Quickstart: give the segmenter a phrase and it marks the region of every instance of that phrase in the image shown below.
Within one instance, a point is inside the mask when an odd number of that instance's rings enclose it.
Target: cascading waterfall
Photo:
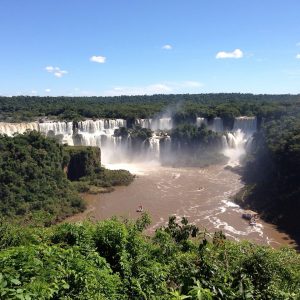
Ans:
[[[240,159],[246,154],[248,149],[251,145],[252,140],[253,136],[257,129],[257,121],[256,117],[237,117],[235,119],[233,128],[232,132],[229,132],[224,135],[222,140],[223,142],[223,151],[224,155],[228,157],[229,159],[228,165],[232,166],[236,166],[240,164]]]
[[[97,120],[88,120],[77,122],[51,121],[46,121],[42,123],[37,122],[25,123],[10,123],[0,122],[0,134],[11,136],[16,133],[22,134],[29,130],[32,131],[34,130],[40,132],[49,137],[55,137],[60,143],[72,146],[76,145],[89,146],[96,146],[101,148],[101,152],[102,162],[105,164],[110,163],[127,161],[131,159],[144,160],[159,160],[160,146],[160,137],[154,134],[151,138],[147,139],[144,143],[145,147],[141,147],[140,145],[133,145],[131,137],[125,138],[114,136],[114,131],[122,127],[127,127],[127,122],[123,119],[101,119]],[[144,127],[151,127],[151,119],[140,119],[140,124]],[[170,122],[170,120],[163,120],[158,122],[164,127],[167,127],[166,123]]]
[[[239,129],[247,134],[251,134],[252,135],[257,129],[257,119],[256,117],[252,117],[242,116],[244,117],[239,117],[235,118],[233,129],[233,131],[237,131]]]
[[[224,131],[223,120],[221,118],[217,117],[213,119],[213,121],[211,129],[212,130],[216,132],[222,132]]]
[[[34,130],[39,131],[38,125],[39,124],[35,122],[25,123],[10,123],[0,122],[0,134],[4,134],[8,136],[13,136],[14,133],[18,133],[22,134],[29,130],[29,131],[33,131]]]
[[[150,129],[151,127],[152,119],[136,119],[136,125],[141,126],[143,128],[145,128]]]
[[[196,120],[196,126],[199,127],[203,124],[206,126],[208,125],[207,119],[202,117],[197,117]]]
[[[140,126],[143,128],[151,129],[152,131],[165,130],[171,130],[173,126],[173,122],[171,117],[162,117],[164,118],[145,119],[136,119],[136,125]]]
[[[173,125],[172,119],[168,117],[153,119],[137,119],[135,124],[144,128],[148,128],[156,132],[142,144],[134,143],[129,134],[128,138],[114,136],[114,131],[122,127],[128,127],[125,119],[110,119],[88,120],[78,122],[48,121],[41,123],[37,122],[23,123],[8,123],[0,122],[0,134],[4,134],[11,136],[15,133],[23,133],[29,130],[36,130],[48,136],[57,138],[61,143],[65,143],[69,145],[75,145],[94,146],[101,147],[102,157],[103,163],[125,162],[132,159],[136,160],[155,160],[159,161],[161,157],[167,157],[173,151],[170,137],[166,134],[162,134],[161,131],[166,131],[171,129]],[[247,149],[251,144],[253,134],[257,129],[257,121],[256,117],[239,117],[235,119],[232,131],[225,133],[222,138],[223,154],[229,158],[229,165],[237,165],[241,157],[246,153]],[[209,126],[209,128],[217,132],[223,132],[223,120],[220,118],[214,118]],[[199,117],[196,120],[196,126],[199,127],[203,124],[208,124],[207,119]]]

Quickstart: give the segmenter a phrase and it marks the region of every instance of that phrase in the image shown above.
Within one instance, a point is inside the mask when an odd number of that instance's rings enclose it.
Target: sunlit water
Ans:
[[[87,211],[68,220],[75,221],[86,219],[102,220],[114,216],[121,216],[127,218],[136,218],[140,215],[136,210],[139,205],[143,205],[145,211],[150,214],[153,223],[147,233],[153,233],[157,227],[166,225],[169,216],[175,215],[179,218],[184,216],[202,229],[206,228],[210,232],[221,230],[230,238],[235,240],[248,239],[260,244],[268,244],[276,247],[290,242],[289,237],[279,232],[271,225],[259,220],[256,226],[249,226],[248,222],[241,218],[243,211],[239,206],[230,201],[230,197],[234,195],[242,186],[240,176],[221,166],[213,166],[201,169],[197,168],[179,168],[163,167],[158,164],[146,163],[148,164],[132,164],[112,165],[106,166],[115,169],[123,168],[135,173],[137,177],[132,184],[127,187],[118,187],[113,193],[96,195],[85,195],[88,205]]]

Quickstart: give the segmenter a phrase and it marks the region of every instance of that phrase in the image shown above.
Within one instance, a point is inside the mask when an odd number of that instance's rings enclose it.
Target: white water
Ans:
[[[137,119],[136,121],[136,125],[138,125],[142,127],[143,128],[147,128],[153,130],[151,131],[167,130],[171,130],[173,126],[173,123],[171,118],[169,117],[162,117],[164,118],[145,119]]]
[[[9,136],[13,136],[14,133],[18,133],[22,134],[29,130],[31,131],[34,130],[38,131],[39,130],[38,125],[39,124],[35,122],[25,123],[8,123],[0,122],[0,134],[5,134]]]
[[[224,131],[223,120],[221,118],[217,117],[213,119],[212,127],[210,129],[216,132],[222,132]]]
[[[115,163],[127,163],[133,161],[155,161],[159,162],[161,153],[161,140],[164,139],[164,156],[171,152],[171,138],[158,132],[170,130],[173,125],[172,119],[168,117],[152,119],[137,119],[136,124],[144,128],[148,128],[155,132],[152,137],[144,141],[139,149],[133,151],[132,138],[124,139],[114,136],[114,131],[122,127],[127,127],[126,120],[122,119],[109,119],[89,120],[78,122],[60,122],[56,121],[40,123],[36,122],[26,123],[0,123],[0,134],[4,134],[11,136],[15,133],[23,133],[29,130],[36,130],[50,137],[55,137],[62,143],[73,145],[96,146],[101,148],[102,155],[102,161],[104,164]],[[255,117],[240,117],[235,119],[233,130],[224,134],[222,141],[224,155],[229,158],[229,165],[234,166],[239,164],[240,158],[246,154],[247,147],[251,144],[253,134],[256,130],[257,125],[257,121]],[[223,132],[224,128],[222,118],[214,118],[209,128],[217,132]],[[209,124],[205,118],[198,117],[195,122],[198,127],[202,124]]]
[[[196,126],[199,127],[203,124],[207,126],[208,124],[207,119],[202,117],[197,117],[196,120]]]
[[[229,158],[228,165],[234,167],[239,165],[241,159],[246,155],[247,149],[251,146],[253,135],[257,129],[257,121],[256,117],[239,117],[234,119],[235,120],[232,132],[229,132],[224,135],[222,140],[223,144],[223,154]]]

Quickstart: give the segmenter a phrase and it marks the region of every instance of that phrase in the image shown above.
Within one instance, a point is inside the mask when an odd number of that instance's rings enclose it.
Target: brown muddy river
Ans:
[[[136,218],[141,214],[135,211],[139,205],[143,206],[144,210],[150,214],[152,221],[149,233],[154,232],[156,228],[166,224],[169,216],[174,215],[187,217],[189,221],[195,224],[201,229],[206,228],[210,233],[220,229],[229,237],[236,240],[247,239],[260,244],[266,244],[276,247],[293,243],[287,235],[276,230],[274,226],[259,219],[256,226],[249,226],[248,222],[240,217],[244,211],[229,200],[243,185],[240,180],[240,176],[221,166],[212,166],[205,168],[178,168],[164,167],[153,164],[145,165],[116,165],[112,168],[125,168],[138,175],[129,187],[118,187],[113,193],[96,195],[85,195],[88,206],[85,212],[69,218],[68,221],[80,221],[86,219],[101,220],[116,216],[122,216],[128,218]]]

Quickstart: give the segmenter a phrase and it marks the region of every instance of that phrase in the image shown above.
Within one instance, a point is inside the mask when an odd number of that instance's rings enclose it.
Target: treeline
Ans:
[[[163,299],[167,300],[198,299],[210,300],[215,299],[248,299],[263,300],[268,299],[287,300],[300,299],[300,256],[292,249],[275,250],[269,247],[254,245],[247,242],[229,242],[222,233],[218,232],[211,236],[192,225],[184,217],[180,222],[176,222],[176,217],[171,217],[167,226],[156,230],[154,237],[145,236],[142,232],[149,224],[149,217],[145,215],[135,222],[127,220],[122,222],[116,219],[96,223],[64,224],[48,228],[18,227],[4,223],[0,223],[0,296],[2,300],[11,299],[83,299],[115,300],[128,299]]]
[[[296,109],[299,110],[300,104],[300,95],[264,95],[242,94],[197,94],[193,95],[187,94],[170,95],[136,96],[100,97],[31,97],[27,96],[5,97],[0,97],[0,121],[9,121],[13,122],[22,121],[30,121],[45,117],[62,119],[63,120],[81,120],[87,118],[123,118],[129,120],[136,118],[147,118],[166,113],[172,114],[177,121],[200,116],[211,118],[218,116],[222,117],[226,119],[242,115],[254,115],[261,117],[280,116]]]
[[[260,212],[265,219],[274,223],[282,227],[292,233],[297,240],[300,241],[300,221],[299,217],[300,205],[300,126],[300,120],[299,116],[296,117],[290,116],[265,123],[261,130],[255,135],[251,152],[245,167],[244,174],[244,179],[247,184],[246,188],[239,195],[239,201],[242,205],[254,208]]]
[[[85,205],[77,191],[92,192],[110,191],[114,185],[127,185],[133,180],[133,176],[125,170],[113,171],[107,170],[100,166],[100,149],[90,147],[76,147],[72,148],[60,145],[57,141],[46,138],[35,131],[12,137],[0,136],[0,216],[22,223],[31,223],[52,224],[85,209]]]

